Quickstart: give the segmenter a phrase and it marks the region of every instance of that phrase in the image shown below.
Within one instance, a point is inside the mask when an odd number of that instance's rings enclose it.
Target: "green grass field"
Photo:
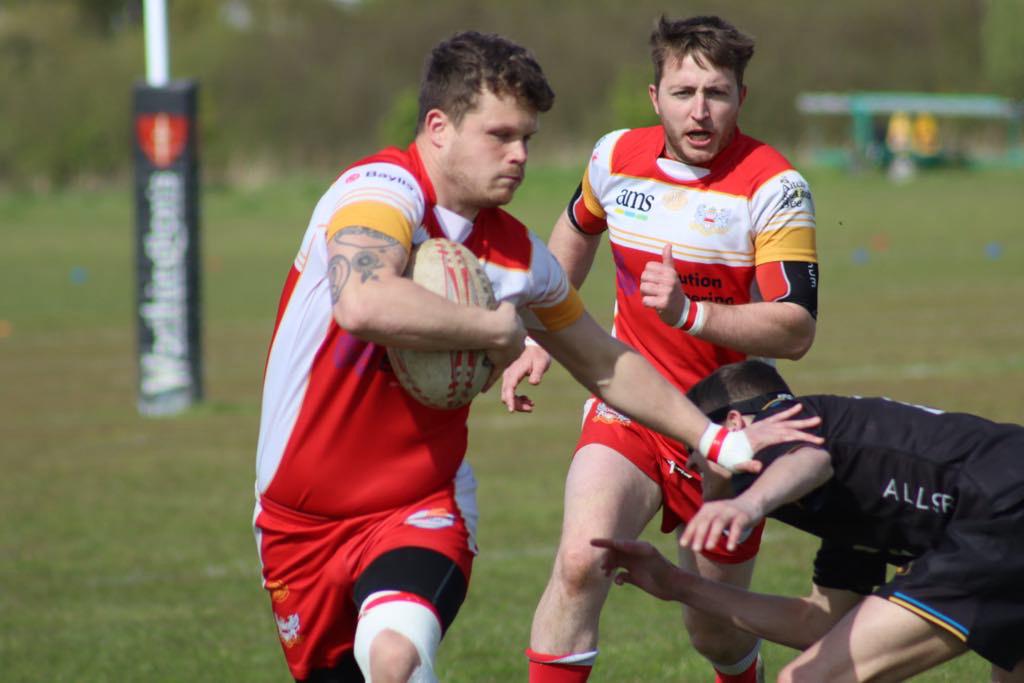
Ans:
[[[130,190],[0,197],[0,469],[0,681],[288,681],[259,572],[250,525],[261,374],[279,290],[324,180],[292,180],[261,191],[206,190],[203,197],[203,264],[207,401],[174,419],[143,419],[135,411],[133,215]],[[781,365],[797,391],[880,394],[1009,421],[1024,421],[1024,253],[1018,225],[1024,179],[1020,174],[948,172],[896,187],[875,176],[810,175],[817,205],[823,280],[818,340],[806,360]],[[481,548],[468,601],[442,648],[440,671],[444,681],[524,681],[524,650],[534,605],[546,581],[560,525],[562,483],[585,394],[558,369],[533,394],[539,409],[533,416],[507,416],[492,394],[479,399],[472,417],[470,458],[480,478]],[[592,681],[708,681],[707,667],[686,643],[676,606],[655,601],[630,588],[614,589],[602,622],[602,654]],[[807,589],[815,540],[773,524],[768,529],[754,585],[760,590],[799,594]],[[575,170],[533,169],[513,209],[544,235],[576,183]],[[606,249],[583,293],[599,320],[610,321],[611,277]],[[970,654],[917,680],[955,682],[986,680],[986,664]],[[793,651],[769,645],[768,667],[775,672]]]

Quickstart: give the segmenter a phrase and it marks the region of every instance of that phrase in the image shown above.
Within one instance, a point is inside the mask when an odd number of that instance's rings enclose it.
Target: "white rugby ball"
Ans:
[[[431,407],[445,409],[455,409],[466,405],[480,392],[491,371],[491,364],[482,350],[425,351],[388,347],[387,352],[391,365],[401,385],[417,401]],[[414,248],[404,275],[423,287],[456,303],[493,309],[497,306],[492,286],[476,256],[465,245],[441,238],[432,238]]]

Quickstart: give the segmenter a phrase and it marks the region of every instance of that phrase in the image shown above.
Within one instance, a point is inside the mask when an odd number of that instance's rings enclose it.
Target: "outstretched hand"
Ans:
[[[602,561],[601,567],[606,576],[612,576],[616,569],[626,570],[614,574],[613,580],[616,585],[631,584],[662,600],[677,600],[674,587],[676,580],[687,573],[667,560],[652,544],[642,541],[621,539],[593,538],[590,544],[596,547],[604,548],[609,551]]]
[[[532,385],[538,385],[551,364],[551,356],[540,346],[528,344],[516,360],[509,364],[502,376],[502,382],[500,398],[510,412],[532,412],[535,403],[527,396],[516,394],[516,388],[524,378]]]

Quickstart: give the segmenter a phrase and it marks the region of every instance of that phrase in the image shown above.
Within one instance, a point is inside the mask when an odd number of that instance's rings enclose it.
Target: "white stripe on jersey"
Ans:
[[[391,206],[399,210],[412,226],[417,226],[422,223],[425,206],[425,198],[417,182],[411,173],[402,167],[387,162],[373,162],[352,167],[340,176],[332,185],[318,204],[314,212],[314,219],[320,218],[319,223],[327,224],[340,207],[363,201],[377,201]]]
[[[313,361],[333,321],[333,315],[326,270],[326,240],[322,229],[310,229],[316,239],[309,240],[312,248],[308,268],[301,271],[276,331],[268,359],[262,399],[260,432],[257,450],[257,487],[259,492],[265,492],[276,472],[303,402]]]
[[[674,257],[692,261],[697,261],[707,263],[720,263],[745,266],[754,265],[754,251],[732,251],[717,249],[705,248],[662,238],[657,236],[626,230],[616,224],[609,221],[608,225],[609,239],[615,243],[626,247],[654,254],[659,254],[667,242],[672,244]]]

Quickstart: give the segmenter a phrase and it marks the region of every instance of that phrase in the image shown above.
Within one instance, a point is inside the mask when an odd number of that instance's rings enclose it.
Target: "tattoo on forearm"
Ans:
[[[328,266],[328,276],[332,305],[337,303],[340,298],[341,292],[345,285],[351,272],[351,265],[345,257],[340,255],[336,255],[330,259]]]

